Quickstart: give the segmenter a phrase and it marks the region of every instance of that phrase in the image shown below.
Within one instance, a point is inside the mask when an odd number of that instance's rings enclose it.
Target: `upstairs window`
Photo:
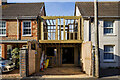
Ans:
[[[105,45],[104,48],[104,60],[114,60],[114,46],[109,45],[111,46]]]
[[[0,21],[0,36],[6,36],[6,22],[4,21]]]
[[[31,21],[24,21],[23,24],[23,36],[31,36]]]
[[[104,21],[104,34],[113,34],[113,25],[114,21]]]

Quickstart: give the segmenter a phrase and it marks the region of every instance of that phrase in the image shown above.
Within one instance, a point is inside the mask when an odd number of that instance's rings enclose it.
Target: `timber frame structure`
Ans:
[[[40,28],[41,32],[41,37],[39,41],[41,43],[82,43],[83,39],[83,18],[80,16],[42,16],[40,17],[41,23],[41,28],[40,26],[41,30]]]
[[[81,53],[81,48],[83,41],[83,29],[84,23],[83,25],[84,19],[83,20],[82,16],[41,16],[40,18],[39,16],[40,24],[39,22],[40,26],[40,35],[39,44],[41,45],[42,51],[44,51],[47,56],[48,47],[49,48],[54,48],[55,51],[56,49],[56,56],[49,56],[49,57],[54,59],[55,60],[55,64],[52,65],[57,66],[61,66],[66,65],[61,62],[63,61],[62,58],[64,53],[63,50],[67,48],[69,52],[69,49],[73,49],[73,53],[72,51],[73,58],[72,58],[74,63],[72,64],[75,66],[80,66],[79,62]],[[51,53],[53,53],[52,51]]]

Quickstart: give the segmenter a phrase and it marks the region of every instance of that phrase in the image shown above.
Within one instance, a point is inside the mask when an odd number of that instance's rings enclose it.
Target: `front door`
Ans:
[[[62,48],[62,64],[74,64],[74,48],[70,47],[72,48]]]

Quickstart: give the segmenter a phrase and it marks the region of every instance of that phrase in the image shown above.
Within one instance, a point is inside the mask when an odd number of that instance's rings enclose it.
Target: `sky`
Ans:
[[[86,2],[91,1],[95,1],[93,0],[7,0],[9,4],[10,3],[32,3],[41,2],[45,2],[45,8],[47,17],[48,16],[74,16],[75,4],[76,1]],[[120,0],[97,0],[100,1],[120,1]]]

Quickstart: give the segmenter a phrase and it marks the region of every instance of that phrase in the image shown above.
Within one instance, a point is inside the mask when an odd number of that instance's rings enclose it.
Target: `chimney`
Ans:
[[[0,5],[4,5],[7,4],[7,0],[0,0]]]

